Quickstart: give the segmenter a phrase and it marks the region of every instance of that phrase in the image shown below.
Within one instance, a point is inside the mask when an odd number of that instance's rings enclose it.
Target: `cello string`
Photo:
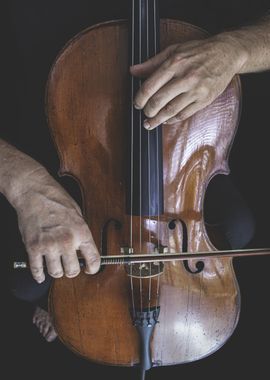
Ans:
[[[150,132],[148,129],[147,133],[148,153],[148,233],[149,249],[151,246],[151,234],[150,213],[150,209],[151,199],[150,201],[151,193],[151,185],[150,176],[151,168],[150,151],[151,147],[150,142]],[[147,0],[146,5],[146,39],[147,53],[147,57],[145,58],[149,59],[149,0]],[[149,269],[149,274],[148,295],[148,311],[150,314],[151,300],[151,274],[152,265],[150,262]]]
[[[157,228],[157,238],[158,244],[157,249],[159,253],[160,250],[160,205],[159,203],[160,195],[159,180],[160,182],[159,171],[159,135],[157,130],[156,135],[156,143],[157,155],[156,159],[157,171],[157,189],[158,207]],[[157,23],[156,4],[156,0],[153,0],[154,23],[154,55],[158,54],[157,53],[157,28],[156,21]],[[156,301],[156,313],[159,304],[160,282],[160,276],[159,274],[157,280]],[[160,262],[158,260],[159,273],[160,273],[161,266],[160,268]],[[160,128],[162,127],[157,127]]]
[[[134,78],[135,77],[131,76],[131,166],[130,171],[131,169],[130,182],[130,197],[131,201],[130,210],[131,215],[130,216],[130,248],[133,249],[133,174],[134,176],[133,169],[133,163],[134,157],[133,159],[134,129],[134,109],[133,105],[134,87]],[[134,0],[132,0],[132,26],[131,45],[132,43],[131,52],[132,56],[131,57],[131,64],[134,65],[134,19],[135,15],[134,4]],[[133,318],[135,318],[135,307],[134,296],[133,273],[133,264],[131,264],[130,269],[131,276],[130,277],[130,283],[132,302]]]
[[[139,114],[139,141],[140,139],[139,146],[140,160],[139,164],[140,170],[139,168],[140,176],[140,212],[139,231],[140,239],[139,237],[140,243],[140,254],[142,251],[142,172],[142,119],[142,112],[140,109]],[[142,63],[142,22],[141,18],[142,14],[142,0],[139,0],[139,63]],[[140,295],[140,303],[141,313],[143,310],[143,301],[142,297],[143,287],[141,272],[141,265],[139,265],[139,275],[140,283],[139,281]],[[141,79],[139,79],[139,87],[141,87]]]

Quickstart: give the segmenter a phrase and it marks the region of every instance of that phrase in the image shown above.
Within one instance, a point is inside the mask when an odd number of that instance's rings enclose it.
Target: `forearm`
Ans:
[[[44,167],[36,161],[1,139],[0,140],[0,192],[3,193],[10,203],[15,207],[20,196],[29,188],[40,181],[43,181],[44,177],[50,177],[48,173]]]
[[[242,57],[242,63],[237,74],[251,73],[263,71],[270,69],[270,14],[253,25],[243,27],[237,30],[229,31],[217,35],[217,38],[232,44]]]
[[[68,277],[75,277],[80,272],[80,268],[76,251],[80,251],[85,260],[86,267],[85,272],[90,274],[98,271],[100,263],[100,257],[89,228],[82,216],[80,208],[64,189],[59,185],[43,166],[30,157],[0,139],[0,190],[17,211],[19,228],[29,256],[30,266],[33,276],[40,284],[44,279],[43,259],[45,256],[48,272],[53,278],[61,277],[64,273]]]

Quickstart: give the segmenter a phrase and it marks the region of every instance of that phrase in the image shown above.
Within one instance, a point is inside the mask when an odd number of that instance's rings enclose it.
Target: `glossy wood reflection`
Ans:
[[[125,188],[127,155],[128,67],[127,26],[125,22],[111,22],[88,29],[74,38],[60,54],[51,72],[48,84],[48,119],[61,161],[61,174],[71,174],[79,183],[83,194],[85,215],[98,247],[102,250],[101,232],[109,219],[120,221],[121,228],[117,230],[112,222],[107,229],[108,254],[120,254],[120,249],[130,245],[130,219],[125,210]],[[185,122],[163,127],[164,214],[159,218],[147,218],[133,217],[133,241],[134,253],[153,251],[157,245],[168,247],[170,252],[182,251],[183,223],[187,227],[188,241],[188,250],[192,252],[215,250],[207,235],[203,218],[203,202],[206,188],[212,177],[218,173],[228,173],[228,156],[237,126],[239,114],[240,90],[239,82],[236,77],[222,95],[212,104]],[[190,274],[181,262],[165,263],[163,273],[160,277],[160,291],[159,298],[160,310],[159,323],[155,328],[151,346],[153,365],[168,365],[196,360],[210,354],[222,346],[232,333],[238,321],[240,296],[232,265],[231,259],[206,259],[203,271],[197,274]],[[54,281],[50,296],[50,307],[60,339],[71,349],[90,360],[102,363],[118,365],[133,365],[139,362],[139,339],[131,317],[130,279],[123,266],[112,266],[93,276],[81,275],[73,279],[62,278]],[[193,26],[172,20],[162,20],[161,25],[161,42],[162,48],[172,43],[205,37],[205,33]],[[169,224],[173,219],[176,223],[173,229],[169,228]],[[195,269],[196,258],[188,264]],[[157,279],[153,279],[153,293],[156,288]],[[147,288],[149,281],[144,281],[143,287]],[[138,289],[139,284],[134,279],[134,286]]]

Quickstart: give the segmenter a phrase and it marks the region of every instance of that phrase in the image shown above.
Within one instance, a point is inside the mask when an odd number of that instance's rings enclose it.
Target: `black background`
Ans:
[[[1,60],[2,68],[2,107],[1,136],[43,164],[80,203],[78,187],[70,179],[57,177],[59,162],[46,123],[44,108],[45,86],[50,67],[59,51],[68,40],[81,30],[98,22],[127,16],[128,0],[105,1],[63,0],[56,1],[12,0],[6,3],[2,12],[4,29]],[[98,366],[77,357],[57,341],[48,345],[31,324],[32,309],[22,302],[12,298],[8,289],[8,276],[12,257],[25,252],[17,226],[16,213],[2,196],[0,200],[1,246],[1,293],[2,348],[2,368],[7,369],[11,379],[18,371],[29,379],[62,376],[68,378],[84,378],[101,379],[110,377],[137,379],[138,375],[135,369]],[[185,365],[153,369],[146,375],[149,380],[162,378],[179,379],[185,377],[194,379],[200,376],[210,379],[234,377],[236,372],[247,378],[267,378],[268,371],[270,328],[269,322],[270,257],[235,259],[234,264],[241,292],[242,300],[240,319],[234,334],[222,348],[207,358]],[[252,210],[256,223],[256,233],[250,247],[270,247],[269,222],[270,207],[269,192],[269,147],[268,130],[270,126],[270,105],[269,98],[270,72],[241,76],[243,94],[241,120],[231,153],[230,164],[232,177]],[[270,8],[269,1],[195,1],[168,1],[161,2],[161,16],[181,19],[202,27],[213,33],[254,21]]]

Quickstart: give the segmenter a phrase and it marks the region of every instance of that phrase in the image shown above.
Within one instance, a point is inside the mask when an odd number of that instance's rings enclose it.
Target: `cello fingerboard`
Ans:
[[[162,130],[160,126],[152,131],[147,131],[143,126],[143,122],[145,118],[143,111],[135,109],[133,105],[133,99],[142,84],[142,79],[131,76],[130,81],[130,110],[128,142],[127,145],[129,149],[127,154],[129,158],[127,171],[128,175],[126,192],[127,194],[127,213],[131,215],[154,216],[163,214],[163,181],[162,148]],[[160,25],[157,5],[157,0],[142,0],[138,1],[132,0],[131,13],[131,21],[129,24],[129,36],[130,42],[129,59],[130,65],[141,63],[145,61],[159,52],[160,39],[159,34]]]

